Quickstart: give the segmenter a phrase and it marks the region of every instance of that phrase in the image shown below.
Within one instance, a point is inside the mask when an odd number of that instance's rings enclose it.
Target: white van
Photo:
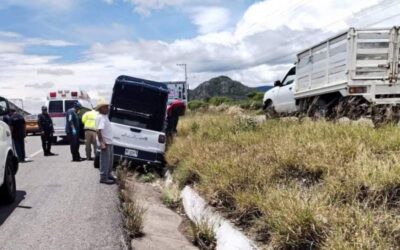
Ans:
[[[54,134],[55,141],[59,137],[63,138],[66,137],[66,130],[65,132],[66,124],[66,120],[65,115],[68,110],[73,107],[76,102],[80,103],[85,111],[93,109],[89,95],[83,91],[78,91],[60,90],[58,91],[50,92],[47,98],[46,107],[47,105],[49,114],[53,121],[54,129],[55,133]]]
[[[1,120],[0,121],[0,202],[8,204],[14,201],[16,197],[16,186],[15,175],[18,169],[18,160],[15,154],[12,142],[11,136],[11,132],[9,126]],[[8,114],[9,104],[7,100],[1,97],[0,98],[0,117]]]
[[[165,125],[166,108],[168,99],[168,88],[166,84],[127,76],[120,76],[117,79],[113,89],[109,115],[113,131],[113,137],[114,153],[116,160],[125,158],[136,162],[149,164],[162,165],[164,162],[164,156],[166,144]]]

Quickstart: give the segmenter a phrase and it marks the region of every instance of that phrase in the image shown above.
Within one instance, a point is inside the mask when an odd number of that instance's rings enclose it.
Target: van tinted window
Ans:
[[[74,100],[66,100],[65,103],[65,111],[67,111],[75,106],[73,105],[78,101]]]
[[[61,113],[65,112],[63,110],[63,101],[50,101],[49,104],[49,113]]]
[[[166,108],[166,104],[168,97],[167,93],[149,88],[126,84],[128,85],[116,85],[114,89],[112,100],[112,104],[110,112],[110,120],[116,123],[158,131],[162,131],[164,127]]]

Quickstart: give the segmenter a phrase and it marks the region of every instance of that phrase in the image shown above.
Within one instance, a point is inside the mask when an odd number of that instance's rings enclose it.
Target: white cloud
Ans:
[[[190,10],[192,22],[197,26],[198,26],[198,30],[200,34],[204,34],[218,32],[222,30],[228,26],[230,19],[230,13],[229,9],[220,7],[197,7]]]
[[[72,8],[79,0],[2,0],[0,3],[0,8],[3,8],[11,6],[20,6],[32,8],[50,8],[53,10],[68,10]]]
[[[73,71],[69,69],[57,68],[42,68],[37,70],[37,74],[51,75],[58,76],[73,75],[74,73]]]
[[[181,5],[187,1],[188,0],[124,0],[122,1],[127,2],[133,5],[134,5],[134,11],[142,15],[146,16],[150,15],[151,11],[154,10],[158,10],[167,7],[173,6],[177,6]]]
[[[28,45],[44,46],[57,47],[64,47],[75,46],[76,44],[74,43],[62,40],[52,40],[36,38],[28,38],[25,40],[25,44]]]
[[[56,85],[52,82],[45,82],[43,83],[37,83],[31,84],[27,84],[24,86],[28,88],[41,89],[49,89],[55,86]],[[31,99],[33,99],[32,97]]]

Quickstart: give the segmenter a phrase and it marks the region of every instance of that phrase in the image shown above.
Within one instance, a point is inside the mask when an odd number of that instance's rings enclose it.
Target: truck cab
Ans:
[[[277,112],[278,113],[283,113],[287,114],[290,113],[294,113],[298,111],[298,107],[296,106],[296,102],[294,98],[295,85],[296,73],[296,68],[292,67],[283,79],[282,81],[279,80],[275,82],[274,87],[265,93],[263,101],[264,105],[264,109],[267,113],[267,115]]]
[[[16,197],[16,185],[15,176],[17,172],[18,168],[18,160],[15,154],[12,142],[11,136],[11,132],[9,126],[1,119],[0,122],[0,203],[8,204],[13,202]],[[0,117],[6,116],[9,112],[9,102],[4,98],[0,96]]]
[[[111,101],[109,117],[112,125],[114,152],[115,159],[128,159],[134,162],[147,164],[162,165],[164,161],[164,156],[166,144],[165,125],[166,108],[168,99],[168,89],[166,84],[127,76],[119,76],[116,81],[114,87]]]

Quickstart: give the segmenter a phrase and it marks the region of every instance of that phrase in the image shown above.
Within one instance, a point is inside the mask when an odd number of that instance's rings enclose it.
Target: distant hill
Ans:
[[[265,92],[271,89],[272,87],[273,89],[273,86],[267,85],[263,86],[256,87],[257,90],[261,92]]]
[[[220,77],[213,78],[201,84],[193,90],[189,90],[189,100],[199,100],[208,98],[216,96],[225,96],[234,99],[238,100],[242,99],[246,99],[248,94],[252,92],[259,91],[263,92],[264,91],[257,88],[252,88],[245,85],[240,82],[233,80],[226,76],[218,76]]]

